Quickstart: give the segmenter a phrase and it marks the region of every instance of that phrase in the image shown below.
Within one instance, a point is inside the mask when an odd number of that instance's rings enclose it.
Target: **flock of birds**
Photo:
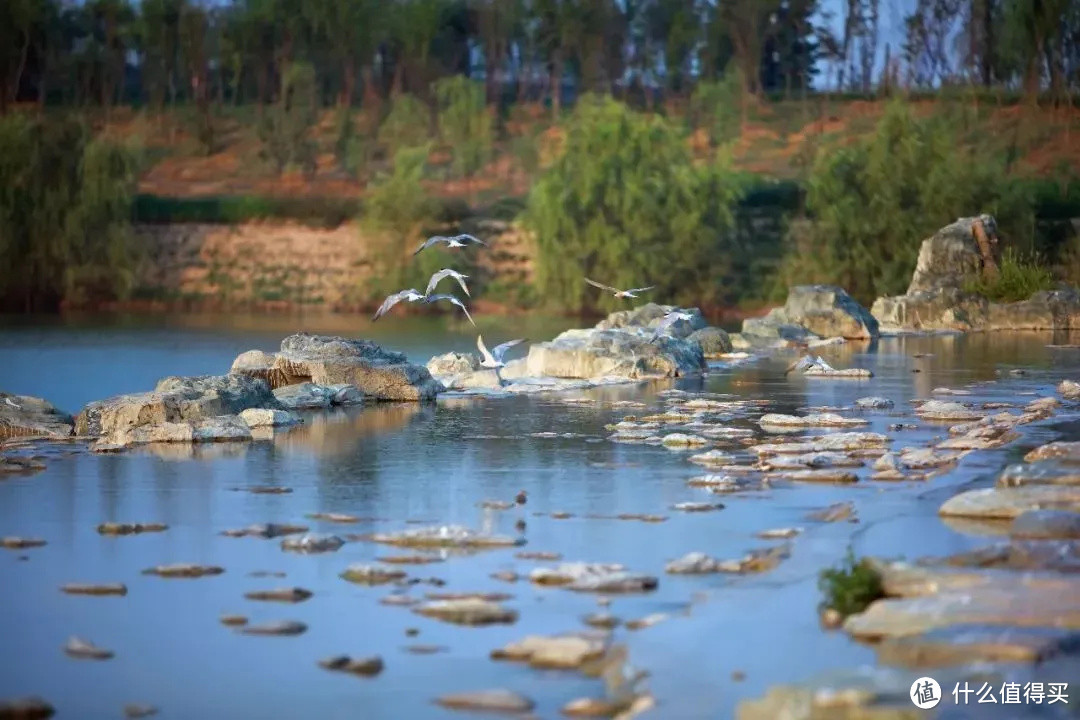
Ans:
[[[451,268],[444,268],[432,274],[423,293],[414,288],[405,289],[387,296],[373,316],[374,322],[402,302],[429,304],[441,301],[448,302],[460,308],[472,325],[476,324],[463,301],[452,293],[435,293],[439,284],[446,278],[454,279],[468,298],[472,296],[465,281],[470,277]],[[520,338],[502,343],[489,350],[484,342],[481,334],[477,335],[477,346],[481,356],[480,366],[497,371],[506,366],[505,355],[512,348],[527,340]],[[449,249],[464,248],[475,245],[488,246],[485,242],[468,233],[451,236],[435,235],[422,242],[413,253],[414,257],[424,250],[437,245],[444,245]],[[585,278],[588,284],[612,294],[617,299],[636,299],[639,294],[653,289],[657,286],[651,286],[622,290]],[[680,320],[690,320],[693,315],[673,309],[666,314],[656,328],[650,342],[654,342],[667,330]]]

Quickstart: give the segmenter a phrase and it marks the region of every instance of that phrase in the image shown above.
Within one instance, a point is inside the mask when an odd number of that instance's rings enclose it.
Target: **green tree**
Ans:
[[[692,96],[688,118],[692,127],[705,129],[714,145],[720,145],[739,138],[741,128],[740,113],[744,83],[739,69],[732,63],[719,81],[700,81]]]
[[[732,244],[733,207],[740,194],[723,158],[700,167],[695,166],[680,132],[663,118],[644,116],[611,99],[584,98],[575,110],[561,156],[532,189],[524,217],[537,236],[539,285],[550,301],[568,309],[617,306],[611,297],[598,295],[583,282],[584,275],[619,288],[656,284],[655,298],[667,302],[717,302],[723,297]]]
[[[492,141],[492,119],[486,108],[483,86],[460,75],[449,77],[435,83],[434,90],[438,106],[438,121],[441,138],[452,150],[454,171],[461,176],[470,177],[483,167],[491,153]]]
[[[309,63],[293,63],[282,78],[280,95],[276,104],[264,117],[260,132],[264,145],[264,154],[272,161],[279,173],[289,166],[298,167],[309,173],[315,170],[315,146],[310,132],[317,118],[316,80],[314,68]]]
[[[425,104],[414,96],[409,94],[399,94],[392,99],[390,111],[380,126],[378,132],[379,143],[388,155],[392,155],[400,148],[418,147],[429,140],[430,110]]]

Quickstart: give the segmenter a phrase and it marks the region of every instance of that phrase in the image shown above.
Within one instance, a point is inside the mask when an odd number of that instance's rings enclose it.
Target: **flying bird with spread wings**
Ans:
[[[681,320],[688,321],[692,320],[693,316],[689,313],[677,310],[672,310],[666,314],[657,326],[653,335],[649,342],[655,342],[663,333],[669,329],[676,323]]]
[[[413,254],[413,256],[428,248],[438,244],[444,244],[449,248],[457,248],[466,247],[471,244],[487,245],[486,243],[472,235],[468,234],[461,234],[453,236],[447,236],[437,235],[430,237],[419,246]]]
[[[476,325],[463,302],[455,296],[451,294],[437,294],[431,295],[423,296],[421,302],[425,304],[431,304],[440,301],[447,301],[455,305],[461,309],[471,324]]]
[[[387,296],[372,318],[373,321],[378,319],[399,303],[403,301],[412,302],[416,302],[424,299],[426,297],[415,289],[411,288]]]
[[[478,335],[477,340],[477,346],[481,354],[480,365],[487,368],[497,369],[505,366],[504,358],[507,351],[513,347],[525,341],[525,339],[517,339],[498,344],[490,352],[484,343],[482,335]]]
[[[654,289],[657,286],[651,286],[622,290],[599,283],[588,278],[584,278],[587,283],[595,287],[612,293],[617,298],[623,299],[636,298],[638,293]]]
[[[466,285],[465,281],[469,276],[458,272],[452,269],[447,268],[438,271],[431,276],[426,288],[426,295],[431,295],[437,286],[444,278],[451,277],[457,281],[466,295],[471,297],[471,293]]]

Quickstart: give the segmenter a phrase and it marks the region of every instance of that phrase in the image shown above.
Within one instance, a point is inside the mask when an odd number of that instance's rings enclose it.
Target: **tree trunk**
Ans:
[[[563,60],[561,51],[553,52],[550,88],[553,117],[557,123],[561,113],[561,82],[563,75]]]
[[[352,105],[355,90],[356,76],[356,68],[355,63],[351,58],[347,58],[343,65],[343,83],[341,92],[339,96],[339,105],[347,107]]]

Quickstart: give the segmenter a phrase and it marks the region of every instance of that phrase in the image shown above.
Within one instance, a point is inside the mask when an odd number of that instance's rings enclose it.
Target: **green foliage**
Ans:
[[[384,152],[392,157],[399,149],[417,147],[426,143],[430,137],[430,111],[424,103],[412,95],[402,94],[393,99],[390,112],[383,121],[378,131],[378,140]]]
[[[1012,248],[1007,248],[1003,254],[998,275],[992,278],[982,277],[970,279],[964,283],[964,291],[981,295],[994,302],[1013,302],[1028,299],[1033,293],[1053,289],[1055,284],[1051,271],[1039,262],[1038,256],[1026,259]]]
[[[418,147],[400,149],[394,154],[392,171],[381,175],[376,179],[366,197],[364,219],[366,223],[376,228],[392,231],[400,235],[412,236],[419,222],[432,216],[433,204],[428,197],[422,183],[430,147],[423,145]]]
[[[724,156],[702,167],[695,166],[680,132],[664,119],[642,115],[611,99],[585,98],[577,105],[561,155],[533,188],[524,218],[537,234],[539,285],[550,301],[569,309],[597,306],[607,308],[616,307],[611,297],[600,296],[583,282],[583,275],[616,287],[658,286],[651,296],[666,302],[716,302],[722,295],[730,264],[734,207],[739,191]]]
[[[866,304],[878,296],[902,293],[908,283],[921,240],[958,217],[984,213],[994,214],[1003,235],[1015,245],[1032,246],[1032,205],[1029,192],[1020,184],[1007,182],[1003,160],[979,147],[976,139],[961,136],[951,122],[939,117],[917,118],[908,107],[896,101],[888,107],[872,136],[846,147],[821,152],[815,160],[808,182],[806,208],[812,220],[791,234],[789,252],[780,277],[788,285],[822,281],[840,285]]]
[[[486,107],[483,86],[459,74],[436,82],[433,87],[438,104],[438,121],[441,138],[452,150],[454,171],[460,176],[470,177],[483,167],[491,153],[492,143],[492,119]]]
[[[694,129],[706,129],[713,144],[718,145],[737,139],[741,131],[741,107],[743,91],[743,81],[741,72],[732,64],[724,73],[721,79],[713,81],[707,80],[700,82],[691,97],[688,116],[688,120]]]
[[[821,607],[833,609],[844,617],[864,611],[871,603],[884,596],[881,577],[865,560],[857,561],[849,547],[848,553],[838,566],[821,571],[819,578],[819,588],[824,597]]]
[[[290,167],[297,167],[308,173],[315,172],[315,145],[311,137],[311,130],[317,119],[318,108],[316,93],[316,78],[313,66],[307,63],[294,63],[288,67],[282,79],[278,101],[265,113],[260,131],[260,137],[264,144],[264,155],[273,162],[279,173]]]
[[[131,289],[135,256],[130,234],[131,200],[135,185],[138,156],[133,150],[103,139],[92,139],[80,124],[67,120],[42,121],[15,114],[0,117],[0,256],[5,259],[0,271],[0,304],[30,309],[121,297]]]
[[[369,160],[371,147],[364,136],[356,131],[352,108],[348,105],[340,104],[335,111],[334,118],[334,154],[339,167],[355,177],[359,177]]]

